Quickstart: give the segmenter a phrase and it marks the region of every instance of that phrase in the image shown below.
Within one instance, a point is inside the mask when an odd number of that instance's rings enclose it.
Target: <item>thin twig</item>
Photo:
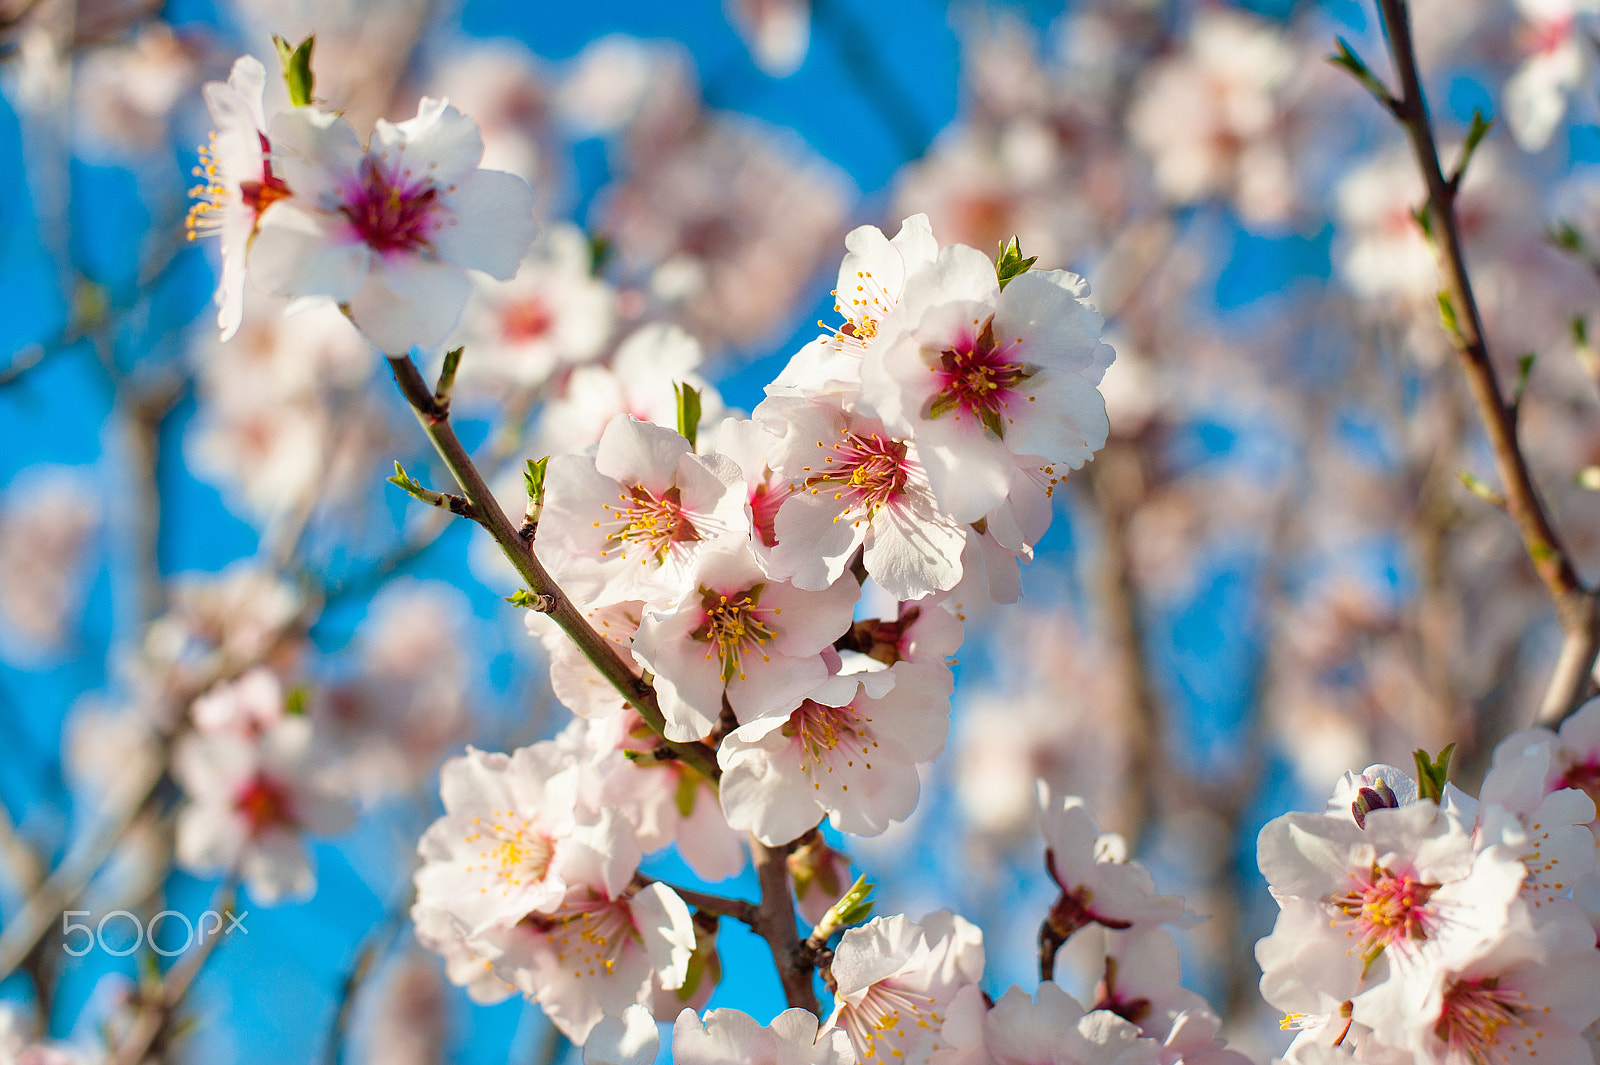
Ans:
[[[111,1065],[141,1065],[164,1038],[178,1009],[225,933],[216,932],[200,941],[192,953],[187,954],[167,971],[152,998],[143,1001],[130,1029],[114,1055],[109,1060]],[[218,891],[213,900],[212,909],[222,914],[230,912],[237,894],[237,881],[231,877]]]
[[[1485,341],[1482,320],[1465,263],[1455,206],[1458,187],[1443,174],[1417,65],[1405,0],[1376,0],[1400,86],[1394,110],[1409,139],[1428,192],[1425,215],[1442,276],[1441,311],[1493,451],[1509,514],[1516,524],[1528,554],[1553,603],[1564,634],[1561,652],[1538,713],[1539,721],[1553,725],[1572,713],[1588,694],[1596,655],[1600,648],[1600,605],[1594,592],[1582,584],[1568,552],[1552,526],[1517,440],[1514,409],[1505,402]]]
[[[338,1065],[342,1058],[357,993],[388,951],[408,918],[412,894],[408,891],[399,905],[391,906],[382,919],[368,931],[340,982],[334,1019],[327,1037],[323,1057],[324,1065]]]
[[[415,414],[418,421],[470,503],[472,519],[488,531],[535,596],[548,596],[553,602],[549,615],[594,666],[683,761],[714,783],[720,775],[715,752],[703,743],[673,741],[665,737],[666,721],[653,690],[622,659],[613,643],[596,633],[573,602],[559,588],[506,515],[450,424],[448,410],[441,407],[409,356],[388,357],[398,386]]]
[[[683,887],[636,873],[635,884],[641,887],[654,883],[662,883],[680,897],[688,905],[713,914],[730,917],[752,927],[760,920],[760,910],[758,905],[747,900],[730,898]]]

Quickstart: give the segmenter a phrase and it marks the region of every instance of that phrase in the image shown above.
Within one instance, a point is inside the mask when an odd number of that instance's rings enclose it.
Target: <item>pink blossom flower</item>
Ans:
[[[510,281],[481,280],[463,318],[462,339],[470,353],[462,362],[458,383],[464,394],[494,394],[498,389],[538,387],[564,368],[597,358],[612,335],[616,314],[616,291],[591,272],[592,251],[583,232],[569,222],[547,226]]]
[[[1547,145],[1566,112],[1568,96],[1581,85],[1590,68],[1591,61],[1582,23],[1600,10],[1594,0],[1517,0],[1516,5],[1524,21],[1519,38],[1525,58],[1503,87],[1505,118],[1515,139],[1525,151],[1539,151]]]
[[[1084,1007],[1058,985],[1048,981],[1040,984],[1034,996],[1014,985],[974,1024],[975,1017],[963,1017],[965,1023],[957,1027],[953,1019],[945,1025],[948,1039],[959,1042],[966,1060],[993,1065],[1159,1065],[1158,1043],[1142,1036],[1137,1026],[1107,1010],[1085,1011]]]
[[[578,801],[583,768],[557,744],[546,742],[524,747],[509,755],[472,749],[446,763],[441,773],[441,794],[446,812],[424,833],[417,848],[424,861],[416,873],[417,911],[443,910],[471,936],[514,924],[532,912],[552,913],[565,902],[570,886],[586,874],[607,891],[619,893],[631,879],[640,856],[630,823],[613,812],[582,809]]]
[[[432,347],[444,341],[470,296],[469,268],[503,280],[513,277],[535,232],[531,189],[515,175],[478,168],[484,148],[475,123],[444,101],[423,98],[416,117],[396,125],[379,119],[370,146],[363,148],[353,128],[341,116],[309,106],[288,109],[273,118],[269,131],[273,160],[296,195],[276,201],[263,213],[250,256],[250,269],[259,285],[288,296],[327,298],[339,303],[368,337],[387,354],[404,354],[411,346]]]
[[[766,390],[769,396],[812,396],[860,391],[862,357],[878,335],[881,325],[898,303],[908,277],[936,260],[939,249],[925,213],[906,217],[893,241],[875,226],[863,226],[851,231],[845,238],[847,252],[839,268],[834,310],[846,319],[831,335],[821,337],[798,352]]]
[[[731,826],[750,830],[767,845],[778,846],[801,835],[826,815],[837,830],[857,835],[877,835],[915,809],[920,787],[916,766],[939,756],[948,730],[948,691],[940,686],[938,673],[909,668],[831,676],[810,692],[788,716],[767,715],[740,726],[723,739],[718,756],[723,772],[720,790],[723,809]]]
[[[807,53],[810,36],[810,0],[725,0],[725,8],[731,21],[742,37],[758,67],[769,76],[776,78],[788,77],[799,68]]]
[[[315,885],[313,869],[301,839],[304,833],[332,834],[344,830],[353,820],[353,807],[314,750],[311,722],[302,715],[276,717],[269,720],[184,735],[173,755],[173,772],[189,799],[178,818],[176,848],[178,864],[200,876],[233,872],[245,879],[253,896],[264,904],[311,895]],[[276,682],[262,670],[240,682],[247,689],[234,698],[223,692],[213,693],[211,706],[261,699],[263,687]],[[278,685],[275,700],[281,710],[284,694]]]
[[[1600,1016],[1600,951],[1595,950],[1593,930],[1577,908],[1569,903],[1540,912],[1536,921],[1528,907],[1518,907],[1504,933],[1476,958],[1445,973],[1431,985],[1427,998],[1410,1013],[1411,1041],[1418,1065],[1506,1065],[1525,1061],[1572,1062],[1589,1061],[1593,1052],[1581,1032]]]
[[[692,1008],[679,1013],[673,1030],[672,1059],[682,1065],[848,1065],[855,1060],[848,1040],[842,1032],[819,1033],[817,1017],[804,1009],[787,1009],[765,1026],[739,1010],[725,1008],[709,1011],[701,1019]],[[584,1065],[652,1065],[658,1053],[659,1037],[653,1017],[642,1006],[631,1006],[620,1016],[608,1016],[593,1030],[584,1050]]]
[[[260,61],[248,55],[235,60],[227,83],[209,82],[202,89],[216,129],[208,146],[202,147],[196,173],[203,181],[189,193],[196,200],[186,221],[189,238],[216,233],[221,238],[223,269],[215,299],[219,307],[218,323],[223,340],[232,339],[242,320],[247,251],[267,208],[292,193],[282,174],[274,169],[263,106],[266,73]]]
[[[1066,935],[1093,922],[1114,929],[1179,921],[1185,916],[1181,898],[1157,895],[1150,874],[1142,865],[1128,860],[1125,840],[1117,833],[1103,833],[1078,796],[1054,798],[1047,784],[1039,783],[1042,828],[1046,841],[1046,868],[1063,893],[1048,918]]]
[[[494,933],[484,941],[492,947],[489,959],[497,974],[540,1004],[548,1018],[575,1043],[583,1043],[604,1015],[619,1015],[632,1004],[649,1005],[656,990],[682,987],[697,940],[689,910],[676,893],[660,882],[611,892],[595,882],[576,885],[555,911],[530,914],[514,926]]]
[[[699,558],[723,541],[735,542],[745,536],[741,474],[734,462],[720,455],[696,456],[684,438],[672,430],[619,413],[608,426],[593,457],[559,454],[550,460],[545,483],[546,497],[535,545],[550,561],[553,575],[568,594],[594,607],[638,600],[653,608],[671,609],[690,593]]]
[[[551,455],[583,451],[597,441],[617,415],[622,414],[669,428],[675,428],[677,412],[675,385],[688,385],[701,391],[703,421],[717,417],[722,405],[715,389],[697,372],[705,356],[701,344],[679,326],[669,323],[652,323],[630,333],[607,362],[581,365],[569,375],[559,395],[547,403],[540,426],[539,449]]]
[[[915,923],[902,915],[875,918],[865,925],[845,932],[836,949],[831,969],[836,982],[834,1011],[823,1027],[823,1032],[844,1031],[859,1059],[869,1061],[892,1059],[905,1065],[924,1065],[947,1044],[942,1030],[949,1006],[960,992],[977,984],[985,969],[982,934],[975,926],[948,911],[938,911]]]
[[[1405,997],[1426,983],[1441,966],[1459,964],[1502,933],[1527,870],[1508,847],[1498,846],[1475,852],[1470,834],[1457,818],[1428,801],[1393,809],[1380,807],[1365,814],[1363,829],[1346,816],[1290,813],[1269,823],[1260,834],[1258,862],[1282,908],[1273,934],[1256,946],[1263,973],[1262,992],[1269,1002],[1286,1010],[1311,1014],[1325,1012],[1324,999],[1354,1002],[1353,1019],[1373,1029],[1379,1039],[1392,1043],[1405,1022]]]
[[[940,509],[958,522],[981,519],[1007,498],[1019,457],[1033,465],[1078,468],[1104,443],[1108,430],[1103,399],[1095,387],[1112,358],[1111,348],[1100,341],[1101,316],[1087,305],[1088,284],[1065,271],[1030,271],[1012,280],[1002,292],[989,257],[973,248],[952,244],[941,249],[937,261],[909,278],[896,310],[887,318],[862,364],[862,402],[893,434],[914,439]]]
[[[867,570],[896,600],[913,600],[954,587],[961,575],[960,562],[967,530],[939,511],[913,442],[892,437],[877,420],[820,400],[773,398],[758,407],[755,416],[780,428],[784,436],[770,458],[775,471],[791,480],[787,496],[773,521],[776,546],[771,555],[770,571],[806,589],[821,590],[840,578],[859,547]]]
[[[708,734],[720,715],[724,697],[741,723],[769,715],[786,715],[829,674],[822,653],[847,627],[861,587],[848,575],[826,590],[809,592],[766,576],[745,544],[704,551],[693,577],[692,591],[673,612],[647,615],[635,638],[634,653],[656,676],[656,687],[667,722],[667,737],[677,740],[696,739]]]

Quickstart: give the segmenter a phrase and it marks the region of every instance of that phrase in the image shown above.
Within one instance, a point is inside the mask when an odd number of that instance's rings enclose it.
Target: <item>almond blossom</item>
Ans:
[[[608,361],[582,364],[570,373],[559,393],[545,407],[539,432],[539,450],[552,455],[582,451],[600,439],[607,426],[621,413],[668,428],[676,427],[677,411],[675,385],[688,385],[701,391],[703,420],[715,419],[722,406],[715,390],[698,372],[705,355],[700,343],[681,327],[670,323],[651,323],[628,334]]]
[[[830,969],[836,983],[834,1011],[823,1027],[823,1032],[844,1031],[859,1060],[893,1060],[910,1065],[925,1065],[948,1044],[942,1031],[950,1005],[959,993],[976,985],[983,975],[984,957],[981,931],[950,911],[938,911],[915,923],[902,915],[877,918],[842,935]]]
[[[1078,796],[1054,798],[1049,787],[1041,781],[1037,787],[1042,812],[1041,825],[1046,842],[1045,862],[1048,873],[1063,892],[1046,919],[1064,941],[1078,929],[1094,923],[1114,930],[1180,921],[1185,913],[1182,898],[1156,895],[1151,875],[1142,865],[1128,860],[1126,842],[1118,833],[1103,833]]]
[[[677,761],[637,762],[631,757],[659,750],[662,741],[631,707],[601,720],[572,723],[556,740],[574,750],[595,771],[585,784],[585,801],[592,806],[618,810],[633,824],[641,850],[648,854],[675,842],[684,861],[705,881],[719,881],[735,875],[745,866],[747,837],[727,824],[718,802],[717,790],[707,778]]]
[[[1507,846],[1474,851],[1472,837],[1458,819],[1429,801],[1407,806],[1374,809],[1364,815],[1365,828],[1344,817],[1318,814],[1287,814],[1266,825],[1259,838],[1259,864],[1282,908],[1273,934],[1257,946],[1257,957],[1263,968],[1262,992],[1269,1002],[1286,1010],[1311,1014],[1322,1012],[1322,996],[1354,1003],[1353,1018],[1390,1043],[1406,1020],[1405,997],[1426,984],[1440,967],[1459,964],[1503,932],[1526,871]]]
[[[560,454],[550,459],[545,482],[545,503],[534,546],[550,557],[553,575],[567,592],[593,608],[637,600],[658,608],[673,608],[688,593],[700,556],[722,541],[735,542],[744,535],[740,470],[731,460],[719,455],[697,456],[679,433],[620,413],[609,423],[593,457]]]
[[[1159,1044],[1143,1036],[1135,1025],[1106,1009],[1089,1011],[1055,983],[1045,981],[1033,995],[1013,985],[984,1015],[973,1031],[960,1030],[953,1022],[946,1025],[947,1038],[960,1041],[964,1060],[989,1065],[1159,1065]]]
[[[767,715],[740,726],[725,738],[717,754],[723,773],[719,794],[730,826],[749,830],[768,845],[780,845],[805,833],[825,814],[837,830],[857,835],[877,835],[912,812],[920,790],[917,764],[931,762],[942,751],[948,728],[948,696],[938,676],[922,669],[838,674],[817,685],[788,716]]]
[[[786,1009],[765,1026],[740,1010],[724,1008],[708,1011],[700,1018],[692,1008],[679,1013],[672,1032],[672,1060],[687,1065],[848,1065],[855,1060],[844,1032],[819,1033],[817,1016],[804,1009]],[[653,1019],[642,1006],[631,1006],[619,1016],[608,1016],[594,1029],[584,1049],[584,1065],[651,1065],[656,1059],[660,1039]]]
[[[1002,292],[992,262],[981,251],[961,245],[947,245],[935,262],[909,278],[896,310],[887,317],[862,364],[862,405],[876,414],[891,433],[915,439],[934,494],[944,512],[956,521],[977,521],[1006,500],[1019,456],[1036,465],[1080,466],[1103,445],[1108,431],[1104,403],[1096,386],[1113,356],[1110,347],[1100,341],[1101,316],[1087,305],[1088,283],[1064,271],[1030,271],[1012,279]]]
[[[825,590],[808,592],[765,575],[747,545],[706,550],[693,574],[692,589],[674,612],[651,614],[642,622],[634,643],[634,653],[656,676],[656,686],[671,740],[695,739],[708,734],[720,715],[725,698],[738,722],[747,723],[768,715],[786,715],[829,676],[823,653],[847,628],[861,589],[853,577],[845,576]]]
[[[898,600],[913,600],[954,587],[961,575],[960,562],[966,529],[939,512],[914,442],[895,439],[875,420],[820,401],[774,398],[757,407],[756,417],[780,428],[784,436],[769,459],[777,473],[790,479],[789,490],[774,519],[775,541],[770,567],[774,575],[789,578],[800,588],[823,590],[841,576],[859,547],[867,570],[881,586]]]
[[[1452,968],[1431,986],[1426,1000],[1411,1015],[1411,1048],[1419,1065],[1506,1065],[1522,1061],[1585,1062],[1593,1057],[1582,1031],[1600,1016],[1600,952],[1595,951],[1593,931],[1578,909],[1569,903],[1532,919],[1530,910],[1521,907],[1495,942],[1472,960]]]
[[[549,225],[531,247],[511,281],[479,280],[463,320],[461,340],[472,354],[461,363],[459,387],[481,393],[541,385],[565,367],[586,363],[599,356],[613,333],[617,299],[615,289],[591,272],[592,255],[588,240],[575,224],[561,223]]]
[[[671,990],[682,986],[697,939],[688,908],[672,889],[662,884],[634,885],[612,892],[593,882],[576,885],[553,912],[531,914],[510,928],[495,931],[483,939],[495,974],[540,1004],[546,1016],[575,1043],[582,1043],[603,1016],[621,1014],[629,1005],[650,1003],[657,988]]]
[[[1506,120],[1518,144],[1527,151],[1539,151],[1547,145],[1566,112],[1568,97],[1581,86],[1591,69],[1590,44],[1585,38],[1584,24],[1600,10],[1595,0],[1517,0],[1515,5],[1523,19],[1518,38],[1525,58],[1503,87]]]
[[[311,722],[303,715],[282,716],[284,692],[272,675],[259,671],[197,703],[197,710],[212,727],[183,735],[173,755],[173,773],[190,801],[178,815],[176,855],[181,866],[201,875],[234,873],[246,881],[253,896],[264,904],[311,895],[315,882],[311,862],[301,838],[305,833],[336,834],[350,825],[354,811],[349,799],[315,754]]]
[[[630,823],[611,811],[588,811],[577,804],[582,768],[554,743],[526,746],[509,755],[473,750],[448,761],[441,772],[441,794],[446,812],[423,835],[417,849],[424,862],[415,874],[417,897],[414,912],[441,911],[470,935],[510,926],[534,912],[552,913],[563,904],[574,877],[588,873],[608,892],[620,892],[631,879],[640,855]]]
[[[274,163],[296,195],[278,200],[263,212],[250,254],[250,271],[259,286],[286,296],[323,298],[338,303],[378,348],[393,356],[442,343],[458,320],[471,292],[469,268],[506,281],[514,275],[535,232],[531,189],[515,175],[478,168],[484,148],[475,123],[443,100],[422,99],[416,117],[396,125],[380,118],[366,147],[342,116],[305,105],[275,115],[268,131]]]
[[[860,226],[845,237],[847,252],[839,268],[834,310],[846,319],[831,335],[821,337],[795,354],[782,372],[766,389],[769,396],[808,396],[857,392],[860,387],[862,358],[875,339],[883,322],[898,303],[908,277],[935,260],[939,250],[926,214],[916,214],[906,218],[892,241],[875,226]]]
[[[214,299],[219,306],[218,323],[223,340],[232,339],[242,321],[247,251],[257,231],[263,211],[291,193],[283,175],[274,169],[263,106],[266,72],[258,59],[247,55],[235,60],[227,83],[207,82],[203,90],[208,108],[217,127],[208,144],[200,149],[200,162],[194,171],[204,182],[189,193],[196,200],[185,222],[189,238],[214,234],[220,237],[224,267]]]

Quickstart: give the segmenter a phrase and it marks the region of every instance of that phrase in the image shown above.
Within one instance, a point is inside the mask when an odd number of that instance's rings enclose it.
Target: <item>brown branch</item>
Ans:
[[[761,889],[761,899],[752,928],[766,940],[771,950],[787,1003],[792,1008],[802,1008],[820,1016],[818,1001],[812,981],[814,962],[811,955],[803,949],[799,935],[787,865],[789,847],[767,847],[752,835],[750,845]]]
[[[147,1060],[153,1051],[168,1037],[175,1014],[203,968],[225,934],[219,931],[201,940],[192,953],[184,956],[165,973],[153,994],[143,1000],[125,1037],[110,1060],[110,1065],[139,1065]],[[236,881],[230,878],[219,890],[213,900],[212,909],[224,915],[230,911],[236,897]]]
[[[720,774],[714,750],[702,743],[673,741],[665,737],[666,722],[653,688],[642,680],[621,657],[612,641],[603,638],[590,626],[577,607],[554,582],[500,506],[471,457],[457,437],[449,421],[448,405],[440,403],[408,356],[388,357],[396,382],[423,429],[472,506],[470,517],[488,531],[535,596],[548,596],[553,602],[549,615],[602,676],[606,678],[682,761],[715,783]]]
[[[637,873],[634,879],[636,886],[642,887],[652,883],[661,883],[677,894],[687,904],[708,913],[732,918],[754,928],[760,919],[760,909],[758,905],[747,900],[730,898],[686,888]]]
[[[1582,584],[1568,552],[1552,526],[1517,440],[1515,409],[1506,403],[1485,342],[1482,320],[1465,263],[1455,206],[1459,184],[1444,176],[1416,61],[1405,0],[1376,0],[1401,88],[1393,109],[1409,139],[1428,192],[1425,208],[1429,234],[1442,276],[1441,311],[1494,455],[1509,514],[1516,524],[1526,550],[1551,599],[1564,634],[1561,651],[1538,714],[1540,722],[1552,725],[1570,715],[1587,695],[1596,655],[1600,650],[1600,614],[1595,593]]]

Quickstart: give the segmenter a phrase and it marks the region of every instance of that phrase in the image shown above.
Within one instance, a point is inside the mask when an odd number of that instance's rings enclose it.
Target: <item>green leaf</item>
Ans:
[[[464,351],[463,347],[457,347],[445,355],[435,394],[436,402],[442,406],[447,406],[450,400],[461,357]]]
[[[1327,56],[1326,61],[1347,71],[1385,108],[1392,112],[1398,107],[1394,97],[1342,36],[1336,39],[1338,51]]]
[[[999,255],[996,260],[996,269],[999,286],[1003,290],[1010,281],[1029,270],[1037,260],[1037,256],[1024,258],[1021,253],[1018,237],[1014,235],[1009,242],[1001,242]]]
[[[291,46],[282,36],[274,35],[273,39],[280,61],[281,68],[292,105],[297,106],[309,105],[312,101],[314,82],[311,66],[311,57],[314,44],[314,35],[309,36],[297,46]]]
[[[547,613],[553,606],[553,598],[545,595],[536,595],[524,589],[518,589],[510,596],[504,597],[507,602],[516,607],[524,608]]]
[[[1518,373],[1512,390],[1511,403],[1513,408],[1520,405],[1531,375],[1532,370],[1537,359],[1537,354],[1533,352],[1528,352],[1518,358]]]
[[[1453,303],[1448,293],[1441,290],[1437,297],[1441,325],[1452,338],[1460,338],[1459,322]]]
[[[303,685],[299,685],[292,688],[287,692],[284,713],[290,716],[298,716],[303,715],[307,712],[311,693],[309,688]]]
[[[1495,123],[1484,118],[1480,110],[1474,108],[1470,126],[1462,148],[1461,156],[1455,167],[1449,180],[1453,186],[1459,186],[1463,179],[1469,164],[1479,145]]]
[[[531,540],[533,533],[529,530],[536,530],[541,515],[544,502],[544,488],[549,456],[545,456],[537,460],[526,460],[524,472],[524,480],[527,502],[524,519],[523,538]]]
[[[590,275],[598,276],[610,259],[613,248],[611,238],[602,232],[589,232],[587,239],[590,258]]]
[[[1583,253],[1585,242],[1579,230],[1571,222],[1563,221],[1546,228],[1546,238],[1550,243],[1563,250],[1574,253]]]
[[[1418,748],[1413,754],[1418,773],[1418,786],[1421,797],[1437,804],[1442,798],[1448,777],[1449,762],[1455,745],[1452,743],[1444,748],[1436,758],[1430,758],[1425,750]]]
[[[687,383],[674,383],[677,411],[677,431],[689,442],[691,451],[697,448],[697,434],[702,412],[702,401],[700,391]]]
[[[874,903],[870,896],[875,887],[862,874],[828,912],[823,919],[823,924],[829,924],[835,929],[849,927],[866,920],[872,911]]]
[[[1490,505],[1502,508],[1506,507],[1506,500],[1502,493],[1496,490],[1470,471],[1462,470],[1457,475],[1459,481],[1469,492]]]

